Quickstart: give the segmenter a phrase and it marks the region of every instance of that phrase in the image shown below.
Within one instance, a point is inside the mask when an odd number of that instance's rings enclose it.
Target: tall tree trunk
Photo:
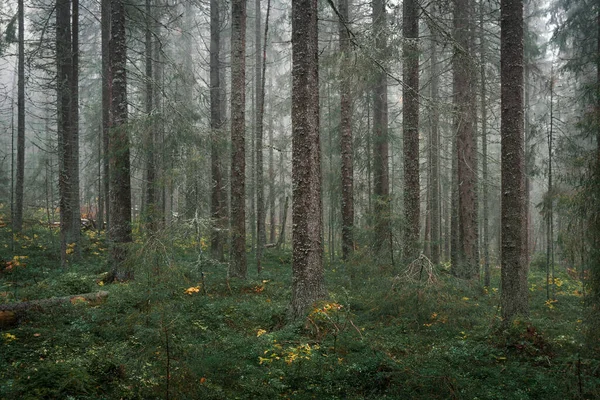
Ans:
[[[502,228],[501,251],[501,294],[502,316],[507,324],[518,315],[526,316],[529,312],[527,279],[526,248],[524,238],[526,234],[525,214],[523,127],[523,0],[501,0],[501,151],[502,208],[501,223]]]
[[[268,181],[269,191],[269,216],[270,224],[269,243],[275,243],[276,237],[276,229],[275,206],[276,193],[275,192],[275,182],[274,159],[274,149],[273,130],[274,132],[273,110],[270,110],[269,117],[269,149],[268,172],[269,177]],[[272,77],[269,83],[269,89],[271,93],[273,89]]]
[[[211,122],[211,213],[212,222],[211,243],[212,256],[218,260],[223,260],[224,237],[223,236],[225,219],[224,214],[226,210],[225,201],[225,194],[223,182],[223,168],[221,164],[222,151],[221,139],[223,124],[223,118],[221,110],[223,101],[220,72],[220,28],[221,30],[219,0],[210,0],[210,6],[211,24],[210,61],[210,80]]]
[[[441,229],[440,194],[440,161],[439,108],[439,74],[438,61],[437,38],[437,32],[434,27],[431,31],[431,95],[432,107],[430,113],[431,155],[431,179],[430,183],[431,187],[431,233],[430,237],[431,243],[431,260],[434,265],[438,265],[440,261]]]
[[[374,209],[375,227],[373,247],[376,253],[380,253],[388,258],[388,252],[387,245],[390,241],[391,232],[390,219],[389,178],[388,154],[389,150],[388,143],[388,118],[387,79],[386,72],[377,67],[373,97],[373,180],[375,204]],[[387,54],[387,20],[385,6],[385,0],[373,0],[372,4],[373,10],[373,24],[376,37],[375,46],[381,64],[386,64]]]
[[[24,64],[25,60],[24,55],[24,5],[23,0],[19,0],[18,5],[18,70],[17,107],[18,111],[17,120],[17,167],[15,193],[16,207],[14,211],[13,231],[18,232],[22,231],[23,219],[24,197],[24,173],[25,151],[25,75]]]
[[[301,317],[314,302],[326,296],[323,266],[323,235],[321,185],[321,158],[319,132],[319,100],[318,53],[317,0],[292,0],[292,139],[293,209],[292,213],[293,239],[292,300],[290,308],[290,316],[294,319]]]
[[[112,0],[111,7],[110,69],[111,101],[111,124],[109,134],[110,186],[110,228],[108,233],[111,250],[111,263],[110,280],[123,281],[133,278],[133,271],[124,264],[127,256],[127,245],[132,241],[131,210],[130,155],[127,127],[128,111],[127,113],[126,46],[125,9],[123,0]]]
[[[484,287],[490,287],[491,283],[490,259],[489,250],[489,185],[487,137],[487,96],[486,63],[485,41],[484,36],[484,2],[480,0],[480,25],[479,29],[480,37],[480,85],[481,107],[482,151],[482,181],[483,223],[482,232],[484,271]]]
[[[151,234],[157,229],[156,218],[155,214],[156,210],[156,175],[154,151],[155,142],[154,133],[155,135],[153,116],[153,101],[154,95],[153,91],[154,87],[153,76],[153,51],[152,28],[154,24],[152,20],[153,15],[152,4],[152,0],[145,0],[145,10],[146,14],[145,29],[145,99],[146,115],[148,126],[146,130],[146,179],[145,208],[143,214],[145,222],[147,233]]]
[[[57,124],[59,147],[59,188],[61,260],[61,265],[65,267],[67,260],[67,245],[72,242],[73,214],[72,194],[73,186],[72,167],[73,159],[71,119],[71,101],[72,57],[72,46],[71,23],[70,0],[57,0],[56,7],[56,48],[57,70]]]
[[[245,51],[246,11],[246,0],[232,0],[232,7],[231,67],[231,132],[232,154],[231,177],[231,257],[229,271],[229,276],[245,279],[247,275],[247,265],[245,244],[246,238],[245,222],[246,218],[245,195]]]
[[[453,265],[455,275],[462,278],[471,279],[477,276],[478,270],[476,256],[477,252],[476,211],[476,153],[474,133],[474,115],[472,111],[473,99],[473,72],[471,56],[469,26],[470,22],[469,13],[471,0],[454,0],[454,33],[456,41],[453,60],[454,82],[454,91],[455,127],[457,146],[458,204],[458,234],[457,265]]]
[[[419,161],[419,59],[418,38],[419,34],[418,7],[417,0],[403,0],[403,34],[405,41],[403,47],[403,128],[404,158],[404,206],[405,216],[404,247],[403,256],[405,260],[412,261],[418,257],[419,249],[420,205]]]
[[[79,245],[81,221],[80,202],[79,154],[79,0],[72,0],[72,24],[71,33],[72,37],[71,46],[71,66],[72,68],[70,86],[70,135],[72,155],[71,171],[70,175],[72,181],[71,196],[72,212],[71,243],[75,251],[75,255],[81,256],[81,250]]]
[[[106,228],[109,229],[110,222],[109,201],[109,138],[110,118],[111,90],[110,81],[111,83],[110,70],[110,52],[109,48],[110,34],[111,0],[101,0],[101,29],[102,53],[101,57],[102,69],[102,144],[103,151],[102,166],[102,176],[103,198],[105,206],[104,209],[106,213]]]
[[[266,240],[265,219],[264,180],[263,149],[263,144],[265,88],[266,58],[266,50],[268,34],[268,23],[270,8],[270,0],[267,3],[267,10],[264,34],[264,45],[261,53],[260,38],[260,23],[261,17],[260,4],[260,0],[256,0],[256,38],[257,44],[256,67],[256,83],[257,87],[256,100],[257,107],[256,114],[256,173],[257,207],[257,245],[256,254],[257,270],[259,274],[262,269],[262,256]]]
[[[350,33],[347,24],[349,24],[349,4],[348,0],[339,0],[339,7],[340,19],[339,24],[339,43],[342,54],[342,61],[340,85],[340,137],[341,159],[341,177],[342,199],[341,205],[342,213],[342,254],[343,260],[348,260],[353,251],[354,245],[353,233],[354,225],[354,220],[353,145],[352,120],[352,96],[351,92],[352,84],[352,76],[349,70],[352,57],[350,43]]]

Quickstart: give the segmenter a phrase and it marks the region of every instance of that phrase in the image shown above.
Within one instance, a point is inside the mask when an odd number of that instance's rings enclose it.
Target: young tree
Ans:
[[[405,41],[403,48],[403,129],[404,153],[404,206],[405,216],[404,245],[404,259],[411,261],[418,257],[419,249],[420,207],[419,160],[419,61],[418,38],[419,34],[418,7],[418,0],[403,0],[403,33]]]
[[[519,315],[528,315],[529,311],[528,298],[526,252],[526,242],[524,238],[526,234],[525,207],[523,125],[523,0],[501,0],[501,158],[502,204],[501,224],[502,228],[501,248],[501,299],[503,320],[507,323]]]
[[[152,122],[153,104],[154,91],[153,72],[153,32],[152,28],[154,24],[152,19],[153,15],[152,0],[145,0],[145,81],[145,110],[147,119],[150,123],[146,132],[146,181],[145,206],[144,215],[147,232],[152,233],[157,229],[156,212],[157,205],[156,198],[156,173],[154,148],[155,144],[154,130]]]
[[[317,21],[317,0],[292,0],[292,170],[293,190],[292,233],[293,237],[292,296],[290,311],[291,318],[295,319],[303,315],[307,308],[316,301],[326,296],[323,266],[323,235],[321,185],[321,158],[319,132],[318,34]]]
[[[341,53],[342,61],[340,85],[340,137],[341,159],[341,177],[342,199],[341,209],[342,211],[342,249],[343,259],[347,260],[353,252],[354,242],[353,236],[354,220],[353,145],[352,120],[352,96],[351,92],[352,82],[352,77],[349,69],[351,60],[350,32],[347,25],[349,22],[349,9],[348,0],[339,0],[339,44]]]
[[[440,195],[440,154],[439,115],[439,75],[438,56],[437,41],[438,35],[435,26],[431,31],[431,81],[430,85],[432,106],[430,113],[430,130],[431,178],[430,182],[431,188],[430,210],[431,214],[431,260],[434,265],[440,264],[441,228]]]
[[[108,75],[110,79],[109,84],[111,89],[110,108],[109,153],[108,151],[110,166],[110,206],[109,210],[110,218],[110,228],[108,234],[110,245],[110,256],[111,268],[109,281],[121,281],[133,278],[133,272],[125,266],[124,262],[127,256],[127,246],[132,240],[131,213],[130,151],[127,127],[128,114],[127,109],[127,79],[126,68],[127,56],[124,0],[111,0],[111,23],[109,49],[110,55],[109,70]]]
[[[229,272],[229,276],[245,279],[247,274],[247,268],[245,244],[246,237],[245,224],[246,215],[245,202],[245,46],[246,16],[246,0],[232,0],[232,7],[231,67],[231,137],[232,153],[231,176],[231,256]]]

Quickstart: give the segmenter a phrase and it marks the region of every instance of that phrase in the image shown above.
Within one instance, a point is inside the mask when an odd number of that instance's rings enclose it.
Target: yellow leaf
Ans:
[[[266,333],[267,331],[263,329],[259,329],[257,332],[257,337],[259,337]]]

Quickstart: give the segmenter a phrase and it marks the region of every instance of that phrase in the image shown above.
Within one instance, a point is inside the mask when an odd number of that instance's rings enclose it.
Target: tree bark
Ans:
[[[458,214],[458,235],[457,264],[452,266],[456,276],[466,279],[474,279],[478,274],[477,258],[476,203],[476,155],[474,125],[474,115],[472,111],[473,99],[473,71],[471,59],[470,37],[469,30],[470,20],[469,16],[470,0],[454,0],[454,33],[456,41],[453,60],[454,82],[454,91],[455,127],[457,146]]]
[[[247,275],[247,262],[245,245],[246,235],[245,223],[246,218],[245,195],[245,42],[246,20],[246,0],[232,0],[231,71],[231,133],[232,151],[231,184],[231,257],[228,276],[245,279]]]
[[[351,90],[352,86],[352,77],[350,69],[349,71],[352,56],[350,44],[350,33],[347,26],[349,22],[349,4],[348,0],[339,0],[339,8],[340,20],[338,25],[339,33],[339,44],[341,53],[342,61],[340,85],[340,138],[341,160],[341,177],[342,199],[341,203],[342,217],[342,254],[343,260],[348,260],[352,254],[354,247],[353,231],[354,227],[354,196],[353,141],[352,122],[353,102]]]
[[[440,195],[440,152],[439,119],[439,74],[438,61],[437,38],[437,32],[435,28],[431,30],[431,95],[432,107],[430,113],[430,132],[431,138],[430,142],[431,150],[431,178],[430,182],[431,188],[431,232],[430,236],[431,244],[431,260],[434,265],[440,264],[441,228]]]
[[[143,215],[146,231],[150,234],[156,231],[157,227],[156,215],[156,183],[155,150],[155,133],[153,117],[154,82],[153,75],[153,51],[152,28],[154,24],[152,20],[153,15],[152,0],[145,0],[145,81],[145,109],[147,121],[146,138],[146,182],[145,205]]]
[[[71,5],[71,0],[56,0],[56,49],[57,71],[57,122],[59,155],[60,233],[61,265],[66,267],[67,259],[67,245],[73,242],[74,210],[73,198],[72,194],[73,188],[72,164],[74,155],[71,123],[72,111],[71,104],[72,98],[71,83],[73,71],[72,64]]]
[[[110,105],[111,93],[109,60],[110,22],[110,0],[101,0],[101,35],[102,47],[101,51],[102,77],[102,150],[102,177],[103,197],[106,227],[108,229],[110,224],[109,201],[109,138],[110,116]]]
[[[81,257],[81,250],[79,245],[80,239],[81,223],[80,200],[79,155],[79,0],[72,0],[71,53],[71,64],[70,99],[70,135],[72,155],[71,170],[70,174],[72,182],[70,197],[71,197],[72,222],[70,243],[74,245],[74,253],[77,257]]]
[[[482,182],[483,221],[482,233],[484,272],[484,287],[490,287],[491,281],[489,246],[489,183],[487,137],[487,82],[485,66],[486,66],[486,58],[484,34],[484,3],[480,1],[480,78],[481,103],[482,155]]]
[[[403,0],[403,35],[405,41],[403,47],[403,128],[404,158],[404,208],[405,214],[404,247],[403,258],[409,262],[416,259],[419,254],[420,206],[419,161],[419,54],[418,44],[419,28],[417,0]]]
[[[125,265],[128,244],[132,241],[131,212],[130,152],[127,128],[128,114],[127,110],[126,49],[125,9],[123,0],[111,0],[111,36],[109,45],[110,49],[110,78],[111,96],[109,142],[110,182],[110,228],[108,234],[110,245],[110,281],[125,281],[133,278],[133,271]]]
[[[316,301],[326,296],[323,266],[323,237],[321,183],[321,157],[319,133],[319,100],[318,53],[317,0],[292,0],[292,158],[293,202],[292,221],[293,231],[292,301],[290,308],[291,319],[299,318]]]
[[[25,144],[25,72],[24,65],[25,61],[24,54],[24,4],[23,0],[18,0],[18,56],[17,111],[17,164],[15,193],[16,207],[14,211],[13,231],[21,233],[23,222],[24,194]]]
[[[373,163],[374,217],[374,236],[373,247],[376,254],[380,253],[386,259],[391,249],[387,249],[391,232],[390,220],[389,177],[388,159],[389,155],[388,138],[388,110],[387,79],[386,72],[378,67],[375,73],[375,85],[373,95]],[[376,37],[375,46],[380,63],[384,65],[387,58],[387,34],[385,0],[373,0],[372,4],[373,10],[373,26]]]
[[[502,234],[501,243],[502,247],[501,264],[501,300],[503,320],[508,323],[519,315],[527,316],[529,312],[527,279],[526,244],[523,239],[526,235],[525,206],[523,130],[523,0],[501,0],[501,153],[502,211],[501,218]]]
[[[221,164],[222,151],[221,139],[223,124],[223,118],[221,110],[223,101],[220,71],[220,29],[221,29],[219,4],[218,0],[210,0],[211,27],[210,58],[210,77],[211,139],[210,143],[211,159],[211,215],[212,221],[211,244],[212,257],[222,261],[224,257],[223,249],[224,245],[225,214],[226,210],[225,201],[225,195],[223,187],[223,168]]]

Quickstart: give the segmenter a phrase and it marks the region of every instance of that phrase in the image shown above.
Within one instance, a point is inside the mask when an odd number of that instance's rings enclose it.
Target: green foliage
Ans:
[[[203,252],[204,236],[178,234],[172,230],[132,244],[130,262],[135,271],[135,281],[105,286],[98,274],[103,268],[102,238],[87,237],[82,246],[83,260],[66,270],[44,266],[44,271],[30,272],[40,244],[55,252],[48,235],[38,232],[35,241],[22,241],[31,256],[18,284],[20,295],[43,297],[104,289],[111,293],[105,303],[95,306],[67,304],[41,312],[29,312],[19,326],[2,333],[0,359],[0,398],[154,399],[167,398],[240,399],[270,398],[325,399],[435,398],[536,399],[592,398],[599,395],[598,361],[583,351],[581,284],[560,270],[556,277],[556,302],[546,303],[544,271],[531,273],[530,285],[532,317],[503,329],[499,319],[498,270],[493,269],[493,287],[482,290],[477,284],[456,279],[442,269],[433,269],[434,281],[403,279],[403,268],[397,277],[371,265],[361,256],[352,261],[353,277],[349,277],[350,265],[334,264],[325,270],[330,299],[314,305],[305,318],[292,324],[285,319],[290,297],[290,252],[268,249],[261,276],[250,274],[248,281],[227,280],[227,265],[211,261]],[[15,279],[11,274],[0,275],[3,287]],[[4,250],[3,260],[13,255]]]

